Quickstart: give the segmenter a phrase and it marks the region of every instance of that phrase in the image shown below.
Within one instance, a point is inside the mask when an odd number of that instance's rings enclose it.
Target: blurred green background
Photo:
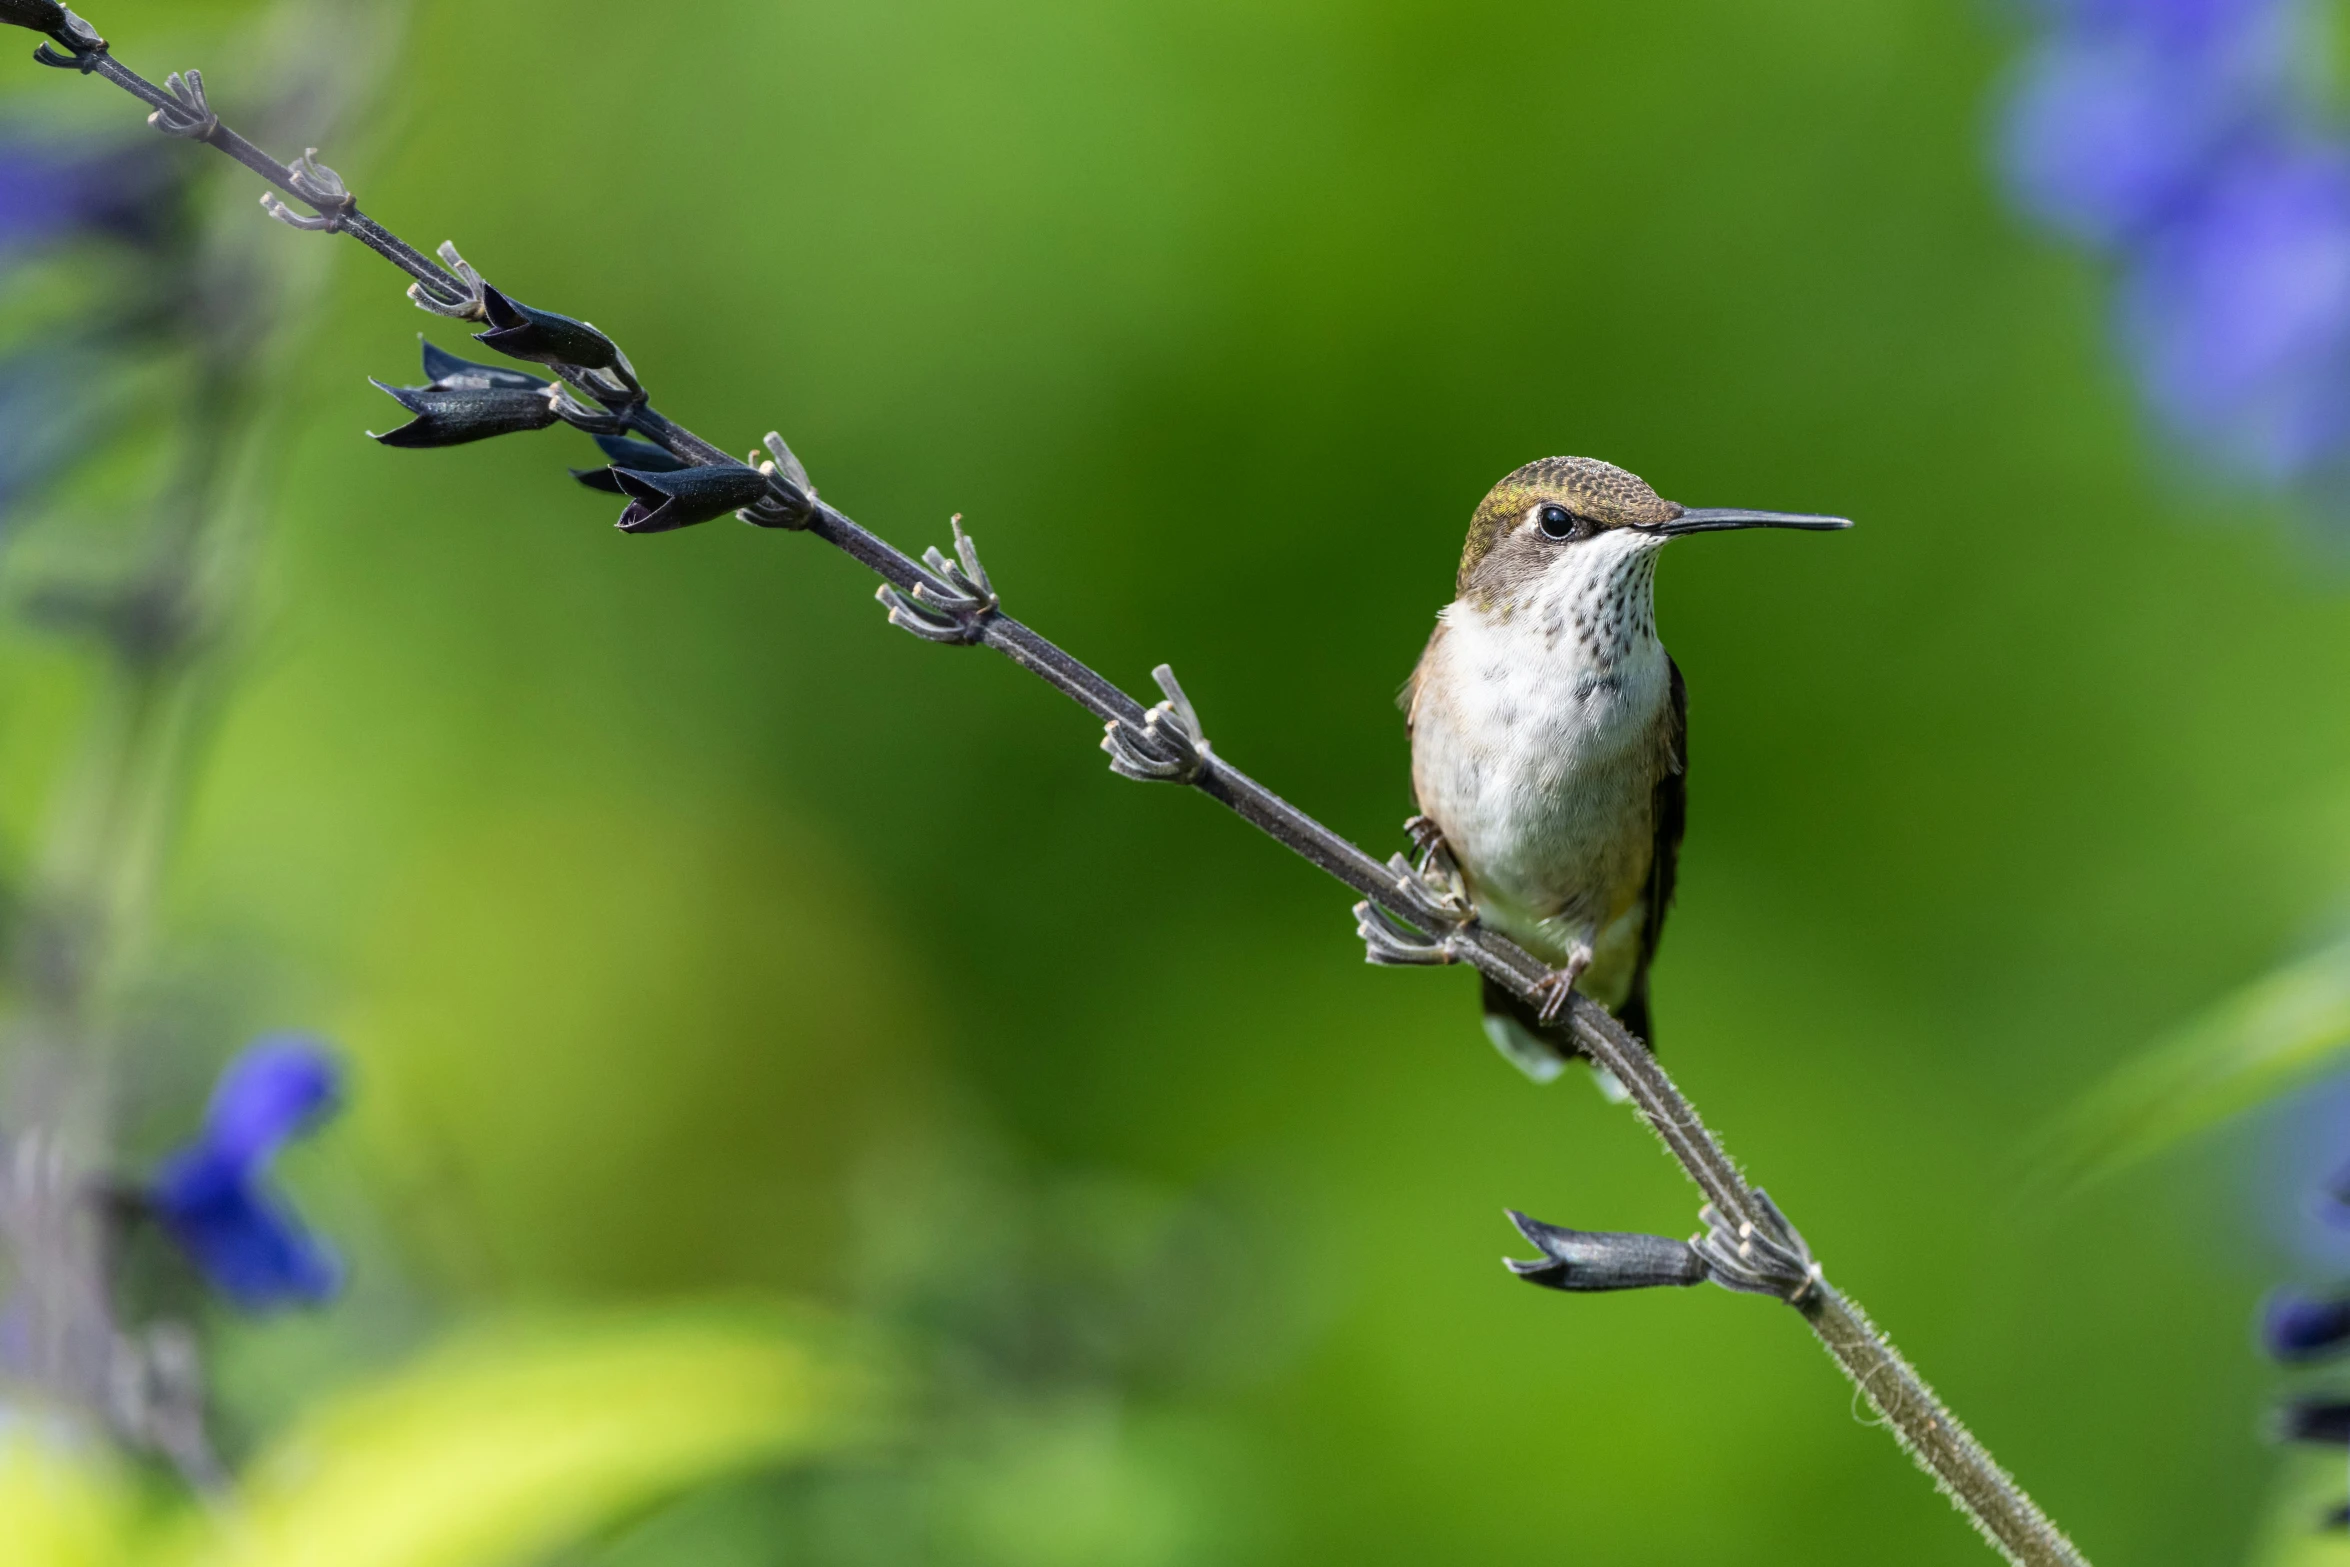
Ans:
[[[780,427],[833,503],[910,549],[963,513],[1011,610],[1139,693],[1171,661],[1223,754],[1370,848],[1394,850],[1410,804],[1396,690],[1448,591],[1466,516],[1492,479],[1539,454],[1603,455],[1683,502],[1845,512],[1856,532],[1685,542],[1660,573],[1661,625],[1691,687],[1692,814],[1679,903],[1655,983],[1661,1049],[1708,1118],[1959,1412],[2099,1561],[2203,1564],[2242,1552],[2272,1480],[2250,1306],[2274,1274],[2241,1135],[2064,1202],[2031,1197],[2022,1155],[2034,1127],[2176,1020],[2327,931],[2350,866],[2343,574],[2272,515],[2167,470],[2106,347],[2101,280],[2003,214],[1986,178],[1987,99],[2013,41],[1974,0],[1599,4],[866,0],[862,3],[424,3],[374,138],[327,154],[374,212],[422,244],[452,236],[497,285],[612,332],[673,415],[738,451]],[[1115,1563],[1987,1561],[1788,1314],[1720,1290],[1571,1300],[1512,1282],[1505,1205],[1581,1227],[1689,1232],[1696,1198],[1636,1124],[1574,1077],[1537,1091],[1481,1040],[1468,975],[1366,968],[1342,891],[1196,797],[1114,781],[1081,713],[1000,661],[891,632],[858,568],[812,542],[733,525],[631,540],[562,471],[592,454],[568,432],[423,455],[364,442],[400,416],[364,379],[413,380],[416,331],[464,347],[350,246],[286,391],[283,497],[245,667],[172,879],[174,950],[250,971],[255,1020],[327,1027],[356,1059],[355,1112],[293,1174],[360,1271],[337,1314],[243,1330],[223,1361],[230,1412],[253,1428],[444,1319],[499,1307],[774,1295],[1023,1326],[1062,1367],[1055,1251],[1204,1227],[1208,1259],[1129,1268],[1110,1351],[993,1402],[919,1479],[744,1480],[579,1547],[580,1561]],[[92,17],[145,70],[214,62],[248,6],[121,0]],[[1197,1284],[1178,1354],[1126,1319]],[[8,88],[30,110],[97,89],[25,67]],[[1046,1301],[968,1307],[1022,1267]],[[233,123],[249,84],[216,68],[212,97]],[[947,1520],[886,1542],[856,1519]]]

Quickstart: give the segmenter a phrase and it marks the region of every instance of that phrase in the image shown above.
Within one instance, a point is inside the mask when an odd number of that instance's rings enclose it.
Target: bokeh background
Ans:
[[[2251,1308],[2283,1271],[2263,1148],[2312,1124],[2275,1118],[2071,1196],[2029,1182],[2031,1133],[2177,1020],[2332,930],[2350,868],[2349,580],[2331,548],[2275,505],[2173,465],[2112,354],[2103,278],[2002,205],[1988,148],[2020,19],[1971,0],[1614,5],[1302,0],[874,0],[859,5],[425,0],[369,135],[328,154],[371,210],[420,243],[451,237],[502,288],[612,332],[673,415],[738,450],[781,428],[831,501],[909,549],[963,514],[1012,610],[1138,693],[1171,661],[1222,754],[1382,854],[1410,808],[1396,691],[1448,591],[1467,514],[1501,472],[1551,452],[1605,456],[1683,502],[1845,512],[1852,534],[1696,539],[1660,571],[1661,627],[1691,686],[1691,831],[1655,992],[1661,1049],[1710,1120],[1954,1406],[2098,1560],[2199,1564],[2242,1554],[2278,1482]],[[1482,1041],[1467,974],[1366,968],[1342,891],[1196,797],[1113,780],[1081,713],[999,661],[890,631],[860,570],[812,542],[733,525],[631,539],[562,470],[594,457],[569,431],[428,455],[365,442],[400,415],[365,379],[414,380],[415,332],[465,347],[347,246],[283,385],[274,527],[240,671],[169,882],[166,964],[222,975],[240,1020],[326,1029],[354,1061],[353,1108],[288,1177],[355,1268],[342,1306],[228,1329],[217,1363],[229,1426],[256,1439],[305,1401],[481,1313],[722,1299],[806,1301],[920,1336],[956,1390],[927,1443],[698,1491],[570,1546],[575,1563],[1818,1563],[1988,1559],[1785,1312],[1719,1291],[1566,1299],[1510,1280],[1504,1206],[1586,1228],[1690,1231],[1695,1196],[1630,1118],[1574,1076],[1538,1091]],[[143,69],[227,59],[248,5],[120,0],[92,19]],[[32,114],[99,89],[24,67],[7,101]],[[0,747],[54,739],[30,676]],[[211,73],[232,123],[246,84]]]

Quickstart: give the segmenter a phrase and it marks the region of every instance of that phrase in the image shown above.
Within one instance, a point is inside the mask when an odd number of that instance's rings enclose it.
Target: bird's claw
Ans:
[[[1537,1020],[1545,1027],[1554,1026],[1565,1012],[1571,1001],[1575,985],[1589,965],[1590,957],[1578,954],[1566,967],[1549,971],[1533,985],[1538,1005]]]
[[[1771,1295],[1793,1305],[1801,1305],[1823,1282],[1822,1272],[1801,1235],[1760,1188],[1752,1191],[1757,1218],[1733,1224],[1711,1203],[1700,1212],[1708,1231],[1691,1242],[1715,1283],[1736,1291]]]
[[[1463,875],[1440,827],[1426,815],[1416,815],[1405,821],[1404,828],[1414,845],[1412,868],[1422,880],[1441,888],[1448,902],[1458,907],[1465,919],[1471,911]]]
[[[908,594],[886,585],[877,590],[876,598],[887,608],[889,623],[928,641],[971,645],[983,640],[986,621],[997,613],[1001,604],[979,559],[973,541],[961,530],[959,513],[950,522],[956,553],[952,561],[934,547],[925,551],[924,561],[935,581],[917,583]],[[791,480],[779,457],[776,468]],[[796,458],[789,465],[798,470]]]
[[[1110,768],[1120,776],[1139,781],[1195,782],[1213,757],[1196,712],[1168,665],[1161,664],[1152,671],[1153,679],[1166,698],[1149,709],[1139,727],[1114,719],[1106,723],[1101,748],[1110,755]]]

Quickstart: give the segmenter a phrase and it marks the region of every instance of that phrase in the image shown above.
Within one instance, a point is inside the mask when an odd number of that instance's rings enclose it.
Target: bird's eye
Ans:
[[[1555,504],[1544,504],[1538,510],[1536,520],[1541,531],[1548,538],[1562,541],[1588,536],[1589,528],[1585,522],[1562,506]]]

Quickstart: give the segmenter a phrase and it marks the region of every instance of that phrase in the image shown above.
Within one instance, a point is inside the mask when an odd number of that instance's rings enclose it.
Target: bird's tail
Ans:
[[[1570,1061],[1584,1056],[1564,1024],[1543,1025],[1537,1008],[1486,975],[1482,984],[1483,1031],[1503,1056],[1538,1084],[1558,1078]],[[1649,1019],[1645,971],[1627,1001],[1615,1011],[1620,1022],[1645,1041],[1648,1037]],[[1610,1073],[1594,1064],[1592,1070],[1601,1092],[1613,1102],[1627,1097],[1621,1083]]]

